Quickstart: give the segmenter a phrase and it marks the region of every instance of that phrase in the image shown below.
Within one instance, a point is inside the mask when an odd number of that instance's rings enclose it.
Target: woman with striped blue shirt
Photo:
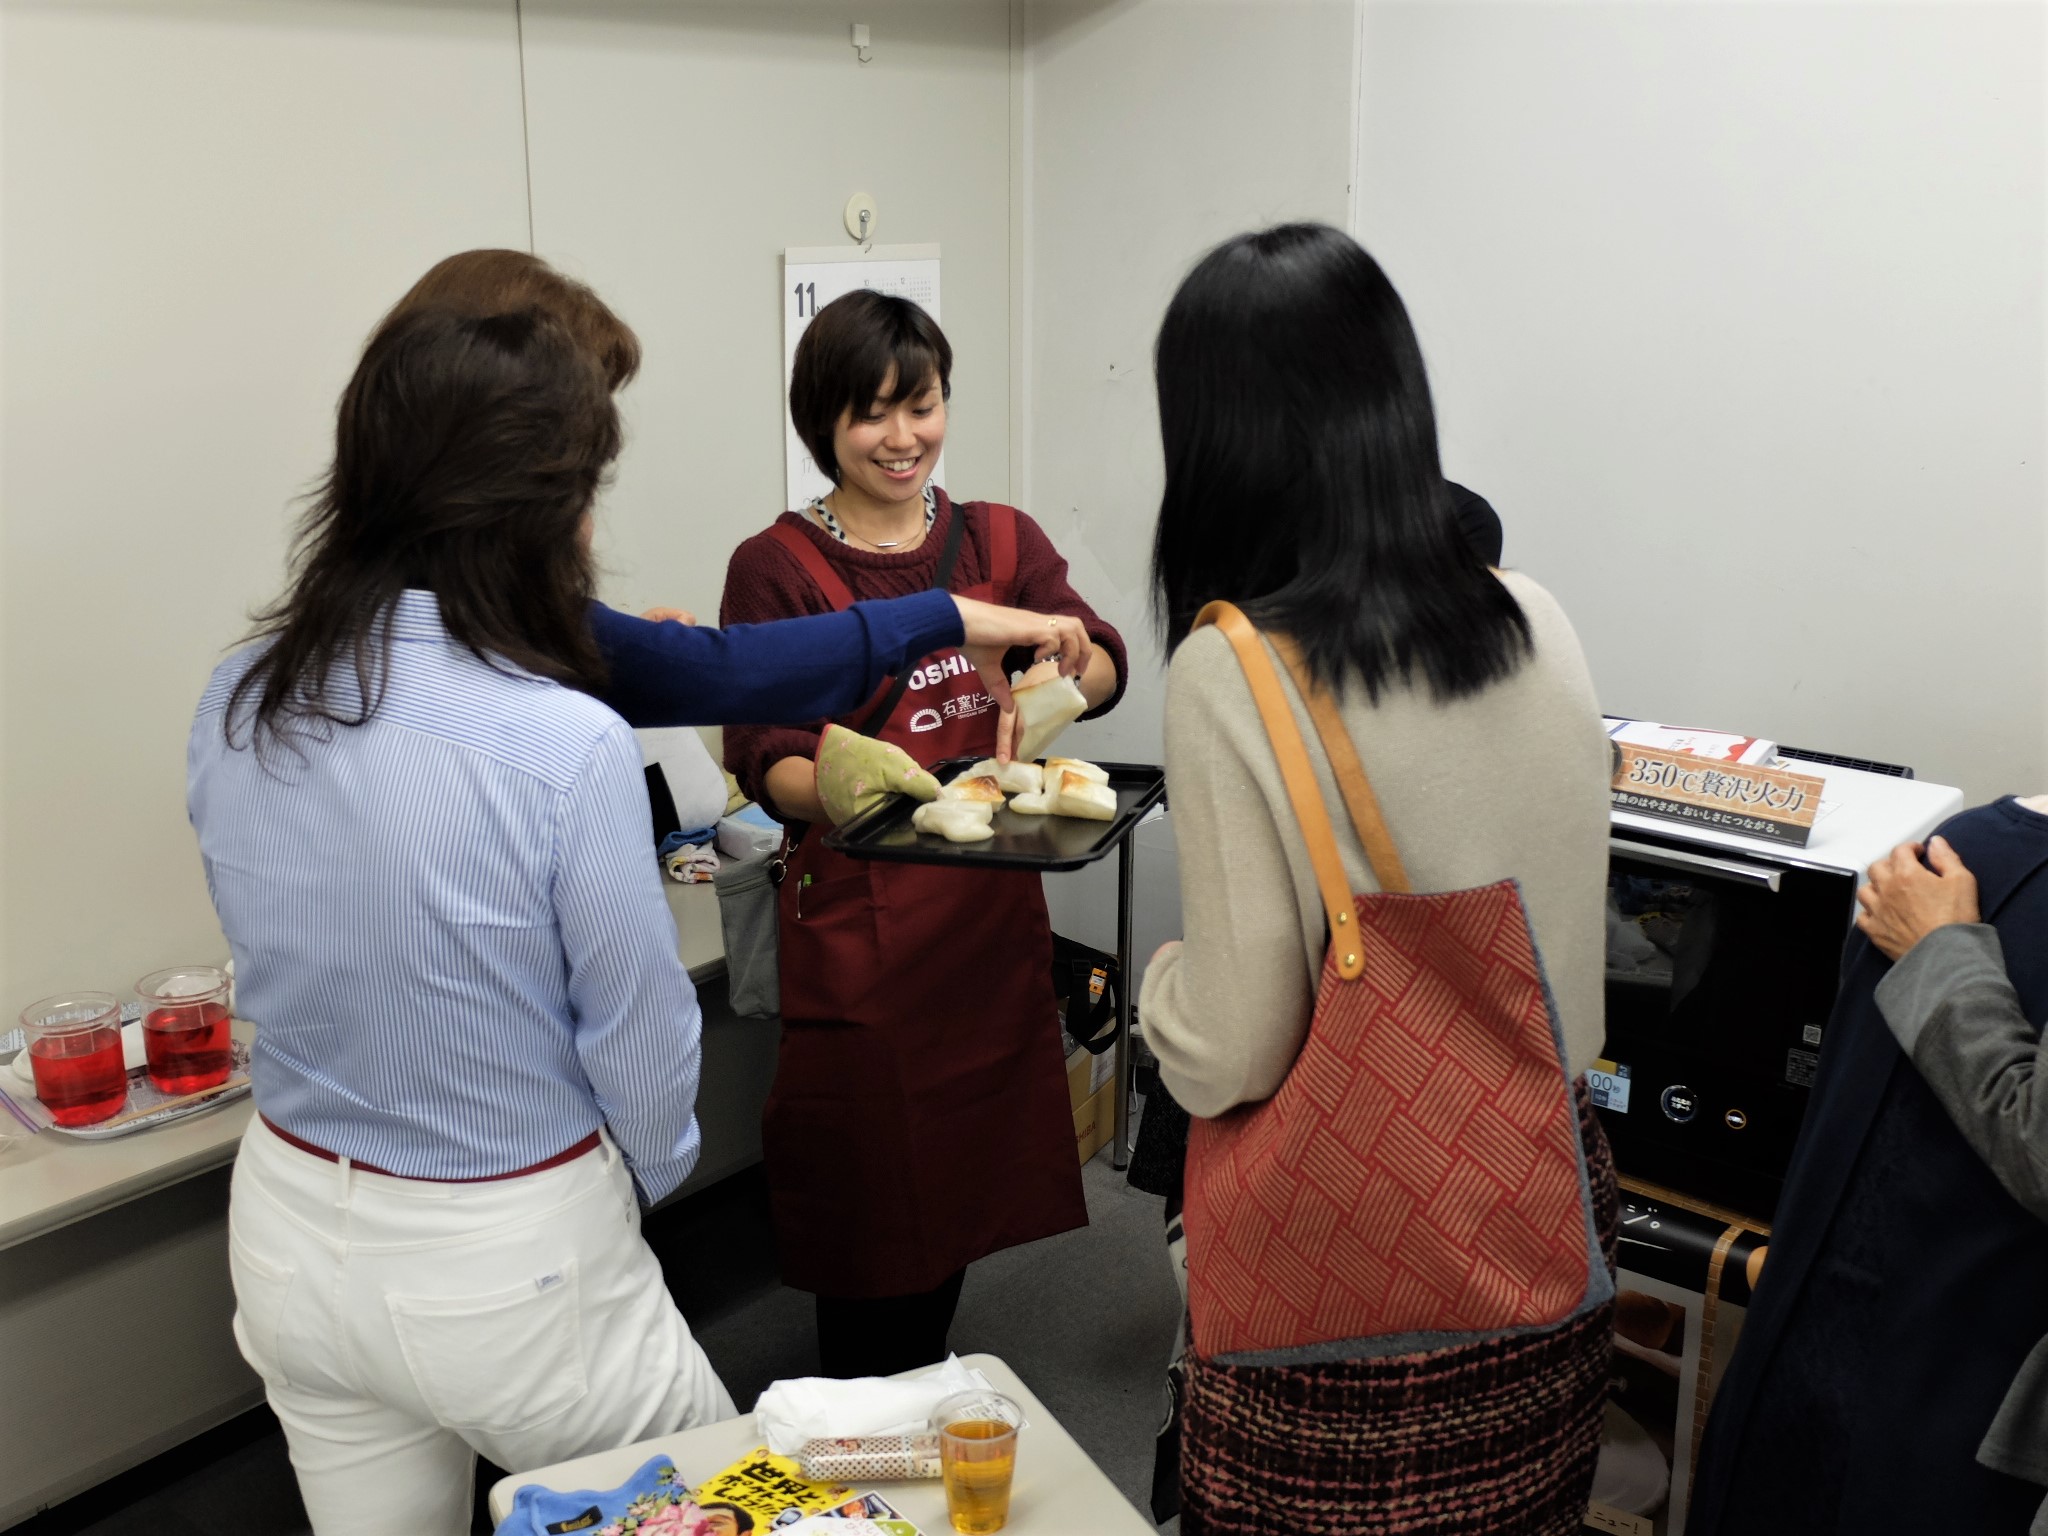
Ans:
[[[188,801],[213,898],[237,962],[240,1010],[259,1024],[252,1068],[258,1112],[237,1161],[229,1230],[238,1340],[284,1426],[305,1503],[318,1536],[466,1532],[473,1456],[532,1466],[731,1415],[734,1406],[674,1305],[639,1231],[639,1206],[677,1187],[696,1159],[700,1017],[647,840],[644,780],[631,727],[593,695],[608,672],[591,624],[590,506],[621,439],[606,368],[558,316],[536,309],[482,316],[428,303],[390,317],[370,343],[339,406],[334,464],[306,519],[288,592],[260,618],[256,642],[219,667],[200,705],[188,751]]]

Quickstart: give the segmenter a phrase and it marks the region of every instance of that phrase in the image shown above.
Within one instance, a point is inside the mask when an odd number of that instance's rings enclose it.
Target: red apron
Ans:
[[[1039,875],[855,860],[824,847],[817,827],[793,850],[779,896],[782,1033],[777,1075],[764,1112],[764,1154],[783,1280],[793,1287],[835,1297],[871,1298],[926,1292],[987,1253],[1087,1224],[1050,974],[1050,929]],[[949,757],[993,755],[998,712],[963,655],[955,650],[926,659],[878,735],[927,765]],[[1015,510],[991,506],[990,580],[960,595],[1008,604],[1015,571]],[[773,531],[837,610],[854,596],[818,549],[796,530],[779,524]]]

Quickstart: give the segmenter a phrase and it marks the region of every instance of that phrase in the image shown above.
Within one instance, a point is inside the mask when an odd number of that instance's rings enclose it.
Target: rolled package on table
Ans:
[[[882,1434],[848,1438],[808,1440],[795,1454],[803,1476],[811,1481],[851,1483],[892,1479],[937,1479],[942,1473],[938,1435],[934,1431],[905,1434]]]

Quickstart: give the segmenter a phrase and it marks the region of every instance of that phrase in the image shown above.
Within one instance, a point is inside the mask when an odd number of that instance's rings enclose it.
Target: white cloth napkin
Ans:
[[[777,1455],[793,1455],[811,1440],[913,1433],[927,1429],[938,1404],[956,1392],[993,1389],[987,1378],[950,1355],[944,1364],[910,1378],[799,1378],[774,1382],[762,1394],[755,1407],[758,1431]]]

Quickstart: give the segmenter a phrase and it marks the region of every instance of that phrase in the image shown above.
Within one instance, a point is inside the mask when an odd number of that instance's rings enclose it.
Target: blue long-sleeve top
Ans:
[[[232,689],[261,648],[242,650],[218,668],[195,717],[188,758],[188,803],[216,908],[236,959],[240,1008],[260,1023],[252,1065],[257,1108],[276,1125],[314,1144],[382,1170],[428,1179],[476,1178],[529,1166],[607,1123],[649,1200],[676,1188],[696,1161],[701,1019],[648,838],[640,752],[626,725],[802,720],[855,708],[889,672],[963,639],[957,607],[943,591],[860,605],[845,613],[720,630],[646,621],[594,607],[592,623],[613,670],[603,701],[474,655],[447,635],[433,593],[409,590],[395,603],[386,689],[375,716],[358,727],[306,731],[264,756],[229,742],[223,718]],[[329,680],[340,707],[358,704],[345,666]]]
[[[426,1179],[472,1179],[530,1166],[607,1123],[649,1200],[675,1188],[694,1165],[701,1020],[647,834],[647,804],[639,748],[625,722],[593,697],[478,656],[448,635],[432,592],[408,591],[395,603],[383,698],[363,725],[304,729],[262,753],[229,740],[223,720],[234,686],[262,650],[243,649],[218,667],[195,716],[188,757],[188,805],[214,903],[237,963],[238,1007],[259,1025],[251,1065],[257,1108],[277,1126],[321,1148],[392,1173]],[[344,710],[360,706],[351,669],[341,665],[329,676],[330,697]]]
[[[761,725],[801,723],[848,713],[873,694],[883,679],[931,652],[962,644],[964,632],[958,609],[949,593],[936,590],[896,599],[857,603],[841,612],[722,629],[642,619],[593,603],[591,628],[610,668],[610,679],[600,698],[634,727],[701,725]]]

